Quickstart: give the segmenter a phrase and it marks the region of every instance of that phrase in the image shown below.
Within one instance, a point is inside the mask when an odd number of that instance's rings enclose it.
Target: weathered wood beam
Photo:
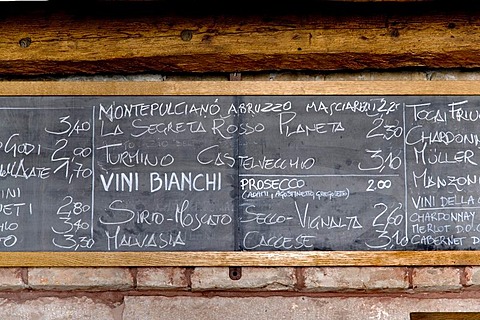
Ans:
[[[285,70],[299,70],[306,71],[384,69],[412,67],[439,68],[480,68],[480,10],[473,8],[466,11],[433,10],[429,7],[418,10],[413,6],[403,10],[380,10],[373,6],[366,7],[324,6],[303,14],[244,14],[200,14],[165,13],[160,5],[120,6],[96,4],[80,11],[57,8],[22,10],[15,7],[0,13],[0,75],[25,75],[160,72],[243,72]]]

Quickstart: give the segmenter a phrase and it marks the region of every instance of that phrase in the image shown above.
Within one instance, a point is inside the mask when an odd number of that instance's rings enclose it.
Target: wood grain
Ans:
[[[472,251],[375,251],[337,251],[269,252],[264,251],[260,252],[0,252],[0,267],[63,267],[70,266],[81,267],[120,266],[233,266],[241,267],[246,266],[273,267],[278,266],[411,266],[471,266],[480,264],[480,252]]]
[[[0,82],[0,95],[9,96],[18,96],[29,95],[33,96],[52,95],[196,95],[476,95],[480,94],[480,81],[468,80],[466,81],[164,81],[160,82],[150,81],[40,81],[6,81]]]
[[[476,320],[480,319],[480,312],[416,312],[410,314],[410,320]]]
[[[165,14],[161,6],[137,4],[135,8],[120,6],[98,6],[93,10],[69,9],[7,10],[1,13],[0,46],[0,72],[4,75],[89,74],[155,72],[160,73],[253,72],[279,70],[325,71],[340,70],[392,69],[410,67],[435,68],[480,68],[480,49],[477,38],[480,23],[479,10],[473,5],[461,11],[457,8],[437,10],[440,5],[400,8],[374,7],[366,3],[348,4],[321,1],[319,7],[308,6],[309,12],[258,12],[254,10],[223,14],[212,9],[197,13],[184,13],[177,9],[173,14]]]

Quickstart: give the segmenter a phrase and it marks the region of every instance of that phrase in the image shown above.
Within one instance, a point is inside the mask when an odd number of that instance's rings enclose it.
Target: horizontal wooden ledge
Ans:
[[[164,81],[160,82],[146,81],[105,82],[87,81],[0,81],[0,96],[31,96],[64,95],[81,96],[90,95],[94,96],[163,95],[476,95],[480,94],[480,81],[455,81],[450,81]]]
[[[428,11],[396,12],[351,12],[312,10],[310,14],[270,16],[248,16],[210,17],[161,16],[161,8],[143,16],[135,12],[103,15],[85,13],[76,15],[70,12],[31,12],[27,10],[17,13],[0,13],[2,28],[0,32],[0,75],[88,74],[151,73],[169,73],[248,72],[298,70],[306,71],[391,69],[404,68],[480,68],[480,50],[476,36],[479,22],[478,10],[468,7],[469,11],[432,13]]]
[[[235,266],[239,267],[246,266],[271,267],[280,266],[371,266],[465,266],[480,265],[480,252],[475,251],[343,251],[265,252],[260,252],[0,252],[0,267],[111,267],[116,266],[120,267],[189,266]]]

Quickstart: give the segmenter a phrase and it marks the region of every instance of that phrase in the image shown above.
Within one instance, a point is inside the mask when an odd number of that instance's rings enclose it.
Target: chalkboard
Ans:
[[[480,249],[480,218],[476,213],[480,208],[480,135],[478,131],[480,97],[473,94],[363,94],[346,92],[333,94],[252,94],[240,91],[229,94],[210,92],[197,94],[119,92],[118,88],[101,94],[66,94],[55,92],[2,95],[0,101],[0,252],[102,252],[106,253],[185,252],[258,252],[473,251]]]

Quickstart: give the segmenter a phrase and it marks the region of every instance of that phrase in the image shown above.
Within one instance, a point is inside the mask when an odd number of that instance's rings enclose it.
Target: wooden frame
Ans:
[[[8,81],[0,82],[0,95],[7,96],[15,96],[30,95],[34,96],[49,95],[164,95],[234,95],[238,94],[251,95],[343,95],[347,94],[356,95],[437,95],[441,94],[448,95],[471,95],[480,94],[480,81],[470,81],[465,81],[232,81],[165,81],[161,82],[151,81],[116,81],[112,82],[96,81]]]
[[[171,267],[186,266],[225,267],[229,266],[240,267],[254,266],[259,267],[276,267],[280,266],[299,267],[328,266],[344,267],[351,266],[469,266],[480,264],[480,252],[470,251],[335,251],[272,252],[0,252],[0,267],[137,267]]]
[[[474,251],[292,251],[263,251],[261,252],[0,252],[0,267],[45,267],[154,266],[321,266],[450,266],[480,265],[480,252]],[[234,95],[343,95],[347,94],[356,95],[472,95],[480,94],[480,82],[476,81],[339,81],[335,82],[315,81],[284,81],[268,82],[250,81],[230,82],[224,81],[142,82],[31,82],[0,82],[0,96],[81,95]]]

